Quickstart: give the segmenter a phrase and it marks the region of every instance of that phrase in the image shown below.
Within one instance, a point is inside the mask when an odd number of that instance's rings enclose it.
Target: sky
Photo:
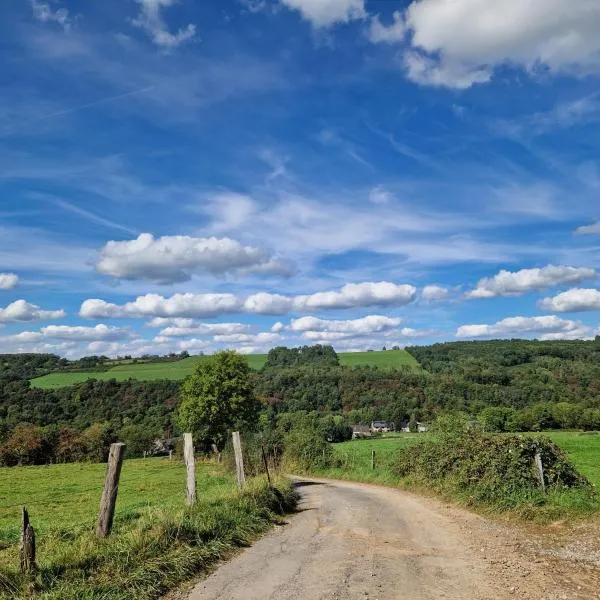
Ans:
[[[339,352],[489,338],[589,339],[600,333],[600,52],[600,2],[594,0],[242,0],[3,0],[0,14],[0,352],[51,352],[67,357],[211,352],[230,347],[244,353],[263,352],[274,346],[331,343]]]

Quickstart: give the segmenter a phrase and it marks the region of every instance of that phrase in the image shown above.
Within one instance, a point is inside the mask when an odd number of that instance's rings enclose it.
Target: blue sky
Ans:
[[[5,0],[0,21],[0,314],[0,352],[45,351],[70,356],[212,351],[229,346],[250,353],[282,344],[331,343],[340,351],[495,337],[566,339],[594,337],[599,329],[600,163],[600,4],[594,0],[453,0],[202,0],[106,0],[100,3],[62,0]]]

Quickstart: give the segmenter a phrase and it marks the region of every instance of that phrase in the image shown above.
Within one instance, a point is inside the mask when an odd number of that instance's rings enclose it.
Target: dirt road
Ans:
[[[599,598],[597,585],[579,585],[577,575],[565,578],[563,567],[550,558],[541,557],[529,548],[526,540],[512,534],[507,528],[443,503],[397,490],[351,483],[311,480],[297,482],[302,499],[298,513],[287,523],[220,568],[192,591],[189,600],[441,600],[502,600],[507,597],[541,600]]]

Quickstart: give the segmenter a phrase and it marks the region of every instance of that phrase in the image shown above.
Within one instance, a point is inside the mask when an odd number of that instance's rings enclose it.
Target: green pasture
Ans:
[[[354,479],[384,483],[396,480],[392,474],[394,455],[398,450],[418,441],[428,434],[402,433],[387,437],[356,440],[333,445],[334,457],[338,458],[339,466],[327,470],[328,476],[346,479]],[[540,434],[550,438],[563,448],[578,470],[600,489],[600,432],[551,431]],[[371,468],[371,454],[373,449],[376,454],[376,468],[374,472]],[[529,433],[524,435],[538,435]]]
[[[22,506],[26,505],[36,529],[41,534],[52,532],[92,528],[97,516],[106,468],[105,464],[72,463],[56,465],[0,468],[0,544],[17,541]],[[117,524],[131,519],[146,509],[178,509],[183,507],[185,502],[185,467],[181,461],[158,458],[125,460],[123,464],[119,489],[116,518]],[[199,462],[197,466],[197,484],[199,492],[205,500],[213,500],[233,492],[235,488],[233,478],[212,464]]]
[[[211,356],[196,356],[177,361],[132,363],[119,365],[102,372],[55,372],[32,380],[32,386],[44,389],[55,389],[84,382],[90,379],[105,380],[115,379],[121,381],[132,379],[147,381],[164,379],[177,380],[182,380],[190,374],[198,361],[208,360]],[[403,350],[390,350],[386,351],[345,353],[339,355],[341,364],[347,366],[376,366],[384,369],[395,368],[405,365],[412,367],[417,367],[418,363],[409,353]],[[266,362],[266,354],[247,355],[248,363],[252,369],[259,370]]]
[[[153,459],[126,460],[123,465],[112,534],[104,540],[96,538],[94,531],[106,467],[102,464],[77,464],[0,468],[0,600],[24,600],[34,597],[49,600],[149,600],[154,599],[227,557],[237,548],[246,546],[295,505],[295,496],[288,482],[276,482],[276,490],[262,477],[250,479],[243,491],[238,491],[231,476],[215,463],[201,462],[197,465],[197,502],[192,508],[185,505],[185,469],[181,460]],[[32,524],[36,531],[37,569],[32,582],[19,573],[19,528],[23,504],[27,506]]]

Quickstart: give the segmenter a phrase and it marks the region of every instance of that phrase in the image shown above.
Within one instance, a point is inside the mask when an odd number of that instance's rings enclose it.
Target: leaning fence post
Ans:
[[[238,431],[232,433],[234,453],[235,455],[237,484],[239,488],[243,487],[245,484],[245,477],[243,459],[242,448],[240,434]]]
[[[21,544],[20,551],[20,570],[22,574],[30,576],[34,574],[37,568],[36,565],[36,558],[35,535],[34,530],[29,521],[29,517],[27,509],[23,506],[22,513]]]
[[[543,492],[545,493],[545,483],[543,466],[540,452],[536,451],[534,459],[540,481],[541,487]]]
[[[100,505],[100,509],[96,529],[96,535],[101,538],[107,537],[111,533],[118,491],[118,487],[123,459],[126,445],[122,443],[111,444],[107,466],[105,482]]]
[[[371,469],[374,470],[375,468],[375,463],[376,453],[375,449],[372,449],[371,454]]]
[[[184,460],[186,465],[187,479],[186,489],[187,489],[186,502],[189,507],[194,504],[196,500],[196,490],[195,467],[195,455],[192,434],[190,433],[184,433]]]
[[[271,483],[271,479],[269,471],[267,457],[265,452],[264,445],[261,444],[261,448],[262,458],[269,485],[270,487]]]

